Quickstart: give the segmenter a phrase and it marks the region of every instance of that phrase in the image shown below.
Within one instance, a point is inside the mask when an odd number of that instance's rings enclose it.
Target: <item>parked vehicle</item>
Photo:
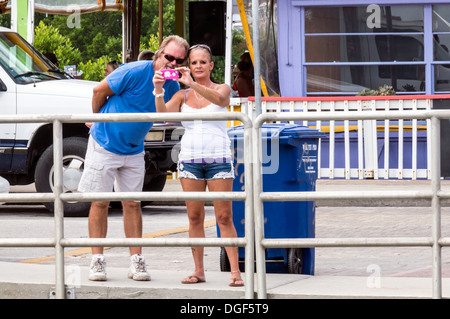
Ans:
[[[86,114],[92,112],[91,103],[92,91],[97,82],[78,80],[72,78],[57,68],[44,56],[17,34],[8,29],[0,27],[0,115],[65,114]],[[19,123],[9,124],[1,123],[0,128],[0,174],[6,178],[11,185],[26,185],[34,182],[37,192],[53,192],[53,168],[52,123]],[[145,140],[146,164],[145,191],[161,191],[164,187],[168,170],[176,170],[176,156],[172,156],[172,150],[182,134],[177,123],[155,123]],[[84,123],[63,123],[63,160],[64,192],[76,192],[83,168],[89,130]],[[65,216],[84,216],[88,214],[90,203],[86,202],[65,203]],[[53,203],[44,203],[48,209],[53,210]]]

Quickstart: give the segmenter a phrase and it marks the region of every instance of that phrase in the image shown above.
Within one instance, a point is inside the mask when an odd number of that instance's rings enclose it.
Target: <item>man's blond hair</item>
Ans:
[[[190,47],[188,42],[183,38],[177,35],[171,35],[167,37],[161,42],[159,49],[155,52],[154,59],[155,60],[157,60],[166,47],[170,42],[174,41],[178,44],[185,47],[185,54],[184,59],[186,60],[188,55],[189,47]]]

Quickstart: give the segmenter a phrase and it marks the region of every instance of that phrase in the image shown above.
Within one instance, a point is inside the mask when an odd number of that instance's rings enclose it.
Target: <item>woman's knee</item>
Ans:
[[[201,227],[204,223],[205,215],[200,212],[196,212],[198,213],[191,213],[188,215],[189,221],[190,224],[195,226],[196,225],[200,225]]]
[[[232,226],[233,224],[232,212],[228,210],[227,210],[225,211],[224,211],[216,213],[216,221],[219,226]]]

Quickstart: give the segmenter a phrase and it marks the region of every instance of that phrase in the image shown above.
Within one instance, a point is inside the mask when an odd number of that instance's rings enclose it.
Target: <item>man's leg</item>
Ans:
[[[90,211],[89,216],[89,234],[90,238],[105,238],[107,233],[107,218],[108,214],[109,202],[92,202]],[[92,254],[103,254],[103,247],[92,247]]]
[[[91,136],[89,141],[85,159],[85,165],[83,174],[79,186],[79,191],[84,192],[110,192],[113,188],[114,179],[117,163],[110,161],[111,157],[109,153],[98,145]],[[109,202],[92,202],[88,222],[89,234],[90,238],[105,238],[107,233],[107,222]],[[89,276],[89,280],[106,280],[106,263],[103,256],[103,247],[92,247],[92,257]]]
[[[140,202],[130,201],[123,201],[122,204],[123,208],[124,224],[124,228],[125,234],[127,238],[142,238],[142,213],[140,205]],[[141,254],[143,248],[139,247],[130,247],[130,255]]]
[[[142,214],[140,204],[140,202],[128,201],[124,201],[122,202],[124,217],[124,226],[125,234],[127,238],[142,238]],[[130,266],[128,274],[128,278],[139,281],[150,281],[150,274],[148,273],[144,257],[141,255],[142,251],[142,247],[130,247]]]
[[[87,150],[85,158],[85,165],[83,174],[80,181],[78,189],[79,191],[88,193],[93,192],[111,192],[113,189],[113,185],[116,172],[120,162],[116,159],[111,157],[109,152],[100,147],[96,141],[90,136]],[[88,225],[89,231],[89,236],[92,238],[105,238],[107,233],[107,221],[109,202],[98,201],[91,204],[89,216],[89,221]],[[92,247],[92,254],[103,254],[103,247]]]
[[[145,173],[145,167],[144,154],[142,153],[137,155],[127,156],[125,161],[125,165],[118,170],[115,185],[117,191],[124,192],[142,192]],[[124,227],[126,238],[142,238],[142,218],[141,203],[138,201],[122,201],[124,221]],[[130,247],[131,260],[128,275],[130,279],[141,281],[146,281],[150,280],[150,276],[147,270],[144,257],[141,255],[142,251],[142,247]]]
[[[89,217],[89,234],[90,238],[105,238],[107,231],[107,219],[109,202],[92,202]],[[107,279],[106,270],[106,264],[105,260],[103,256],[103,247],[92,247],[92,258],[90,266],[89,280],[98,281],[104,281]]]

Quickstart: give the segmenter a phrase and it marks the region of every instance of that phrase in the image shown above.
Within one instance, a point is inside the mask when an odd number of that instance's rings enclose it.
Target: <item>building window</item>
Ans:
[[[376,89],[384,85],[391,85],[398,94],[421,94],[450,93],[450,5],[372,5],[370,6],[306,6],[302,8],[303,37],[302,52],[303,77],[306,81],[306,95],[342,94],[349,95],[358,94],[363,88]]]
[[[434,69],[433,67],[434,75],[434,87],[436,93],[450,93],[450,51],[449,53],[450,45],[450,5],[434,5],[433,8],[432,28],[433,34],[433,51]]]

